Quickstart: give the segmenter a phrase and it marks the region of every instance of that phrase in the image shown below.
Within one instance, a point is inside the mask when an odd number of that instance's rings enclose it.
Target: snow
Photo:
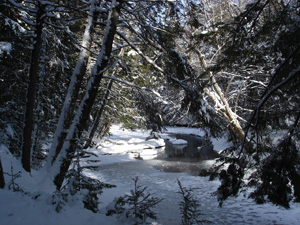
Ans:
[[[51,204],[53,200],[53,191],[52,186],[42,173],[34,170],[29,174],[22,169],[20,161],[11,155],[5,145],[0,144],[0,154],[5,174],[6,188],[0,190],[0,212],[1,224],[12,225],[22,224],[27,225],[35,224],[52,225],[64,225],[68,224],[77,225],[85,224],[94,225],[104,224],[108,225],[133,224],[130,220],[119,220],[114,216],[105,216],[107,208],[115,198],[125,195],[133,189],[133,178],[138,176],[140,185],[147,187],[147,191],[155,197],[163,198],[162,202],[157,205],[155,209],[158,219],[150,224],[168,224],[176,225],[181,223],[179,207],[180,197],[178,190],[177,179],[179,179],[184,187],[195,188],[193,192],[200,202],[203,218],[216,224],[300,224],[300,204],[292,203],[289,210],[269,204],[257,205],[242,195],[236,198],[231,198],[225,202],[222,208],[218,208],[218,203],[214,194],[219,184],[219,180],[209,181],[207,177],[194,176],[187,173],[164,172],[157,169],[159,165],[173,163],[177,166],[177,162],[171,162],[153,159],[156,154],[164,148],[157,148],[164,144],[163,139],[156,139],[145,140],[151,133],[142,130],[134,131],[123,129],[119,126],[113,125],[110,131],[113,135],[101,140],[96,140],[96,146],[88,150],[99,157],[92,156],[87,160],[101,160],[93,162],[99,168],[95,170],[84,170],[85,175],[95,178],[107,183],[116,185],[117,188],[105,189],[99,197],[99,206],[100,212],[94,213],[84,208],[81,201],[83,192],[74,195],[58,214],[55,210],[55,205]],[[172,133],[205,134],[200,129],[191,128],[167,127],[167,131],[160,135],[165,139]],[[12,165],[14,175],[21,170],[21,176],[14,181],[25,192],[14,192],[7,187],[12,177],[6,174],[11,172]],[[223,139],[213,141],[215,149],[221,149],[230,144]],[[149,160],[137,160],[136,154],[145,159],[149,156]],[[203,164],[211,165],[214,160],[209,160]],[[174,142],[182,140],[173,139]]]
[[[21,23],[14,21],[8,18],[6,18],[5,21],[5,25],[11,27],[16,35],[17,34],[19,33],[17,32],[25,33],[26,31],[27,30],[20,25]]]
[[[90,224],[88,225],[111,224],[122,224],[113,217],[100,216],[91,212],[87,210],[83,210],[83,205],[77,203],[71,206],[67,209],[59,213],[56,212],[54,206],[50,204],[51,200],[51,196],[42,196],[33,201],[32,196],[24,195],[19,192],[14,192],[6,190],[1,190],[1,204],[0,208],[1,212],[1,224],[12,225],[17,225],[21,224],[25,225],[29,224],[46,225],[65,225],[70,224],[75,225]]]
[[[211,140],[214,147],[214,150],[218,152],[222,152],[221,151],[226,149],[227,148],[231,147],[233,144],[229,142],[228,142],[226,138],[212,138]]]
[[[13,138],[14,136],[14,132],[11,126],[11,125],[8,124],[5,129],[6,133],[11,137]]]
[[[205,135],[205,131],[201,130],[203,129],[196,128],[192,128],[178,127],[166,127],[166,132],[169,133],[175,133],[188,134],[192,134],[200,136],[204,136]]]
[[[10,42],[0,42],[0,55],[1,55],[5,52],[10,53],[10,52],[12,48],[12,46]]]
[[[138,53],[136,51],[132,50],[131,50],[126,54],[129,56],[136,56]]]
[[[169,141],[174,145],[186,145],[189,143],[185,140],[181,139],[170,139]]]
[[[8,147],[3,144],[0,144],[0,151],[1,155],[0,156],[3,154],[5,156],[9,155],[9,149],[7,148]]]
[[[143,159],[148,158],[148,159],[156,157],[159,150],[157,149],[165,146],[165,142],[164,139],[151,139],[146,141],[146,138],[150,135],[149,132],[140,130],[138,131],[130,131],[120,128],[119,126],[113,125],[110,130],[111,133],[113,133],[113,137],[105,138],[102,140],[97,144],[95,148],[90,149],[91,152],[98,155],[98,159],[100,159],[103,164],[108,164],[115,163],[120,161],[123,162],[135,160],[136,157],[143,157]],[[99,153],[101,149],[101,153]]]

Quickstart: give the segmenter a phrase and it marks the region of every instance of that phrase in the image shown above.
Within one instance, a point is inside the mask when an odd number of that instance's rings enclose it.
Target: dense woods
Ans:
[[[146,1],[113,0],[109,1],[94,0],[82,1],[2,0],[0,7],[0,143],[21,161],[25,171],[46,170],[56,187],[57,191],[63,191],[63,182],[77,175],[70,170],[70,164],[92,144],[94,137],[101,137],[107,134],[112,123],[120,123],[129,129],[142,128],[158,131],[164,126],[184,126],[205,129],[207,137],[226,137],[235,144],[223,152],[211,172],[211,179],[218,177],[222,182],[217,191],[220,204],[229,197],[249,188],[253,190],[250,195],[257,203],[271,202],[288,208],[291,201],[300,201],[300,62],[300,2],[296,0],[210,1],[206,0]],[[0,157],[0,189],[5,186]],[[93,187],[101,188],[106,185],[89,180]]]

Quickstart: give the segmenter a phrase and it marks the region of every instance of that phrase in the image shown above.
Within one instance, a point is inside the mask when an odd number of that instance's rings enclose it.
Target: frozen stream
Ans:
[[[164,172],[168,170],[162,168],[175,167],[179,168],[195,166],[195,162],[188,162],[168,161],[160,159],[141,160],[133,159],[131,154],[123,153],[122,154],[102,155],[98,170],[93,172],[93,176],[99,178],[101,181],[116,185],[116,188],[106,189],[100,197],[100,207],[102,212],[106,212],[106,207],[115,197],[123,196],[135,187],[132,178],[139,177],[139,185],[143,186],[147,186],[147,192],[152,194],[152,196],[165,199],[155,207],[158,219],[157,220],[158,224],[171,225],[181,224],[181,220],[179,206],[181,196],[177,193],[178,191],[177,179],[179,179],[184,187],[190,187],[195,188],[194,195],[199,199],[201,206],[200,208],[203,214],[203,219],[211,221],[214,224],[300,224],[300,211],[299,204],[292,204],[290,210],[286,210],[282,208],[270,204],[256,205],[253,201],[242,196],[235,198],[231,198],[224,203],[222,208],[219,208],[216,198],[213,194],[218,187],[219,181],[208,181],[207,177],[196,176],[191,173],[181,172]],[[198,163],[199,168],[207,168],[212,164],[212,159]],[[133,137],[127,134],[122,136],[122,142],[127,141]],[[129,147],[124,145],[123,149]],[[119,137],[113,136],[116,140]],[[122,150],[122,145],[118,147]]]
[[[178,134],[191,134],[198,137],[203,137],[204,133],[200,129],[184,128],[168,128],[168,134],[161,135],[164,139],[169,138],[169,142],[178,144],[164,152],[164,148],[155,148],[166,144],[164,140],[144,140],[149,136],[149,132],[141,130],[135,132],[120,128],[118,125],[114,125],[111,130],[112,136],[108,136],[101,140],[94,140],[97,145],[87,150],[93,153],[89,158],[82,158],[81,165],[92,165],[96,169],[87,169],[82,171],[88,176],[110,184],[114,184],[117,188],[105,189],[99,197],[99,206],[100,212],[94,213],[84,208],[82,198],[87,192],[83,190],[72,196],[65,202],[60,200],[59,196],[53,195],[54,187],[51,179],[40,170],[33,170],[31,174],[24,172],[15,180],[18,187],[25,191],[13,191],[7,187],[0,189],[0,225],[30,225],[34,224],[41,225],[85,225],[133,225],[132,220],[121,221],[114,216],[106,216],[107,206],[111,204],[115,198],[128,194],[134,187],[133,178],[139,177],[139,185],[147,188],[146,192],[151,193],[153,197],[164,198],[155,209],[158,219],[151,225],[177,225],[181,224],[179,205],[181,197],[178,193],[177,179],[179,179],[184,187],[196,188],[193,193],[200,201],[203,218],[217,225],[224,224],[283,225],[300,225],[300,204],[292,203],[290,211],[270,204],[257,205],[242,195],[237,198],[232,198],[226,201],[222,208],[218,207],[216,196],[212,195],[217,189],[219,181],[208,182],[208,178],[198,176],[198,171],[211,166],[214,159],[203,160],[201,153],[206,152],[207,148],[203,148],[201,143],[193,144],[196,150],[191,151],[190,147]],[[9,184],[11,178],[9,174],[13,166],[14,175],[19,171],[23,171],[20,160],[12,156],[6,146],[0,144],[0,153],[6,180]],[[231,145],[226,139],[211,140],[211,147],[218,152]],[[59,213],[55,212],[56,207],[62,203],[63,208]],[[177,135],[168,135],[172,133]]]
[[[219,209],[216,198],[213,194],[218,184],[218,181],[208,181],[208,178],[195,176],[185,173],[178,173],[162,172],[153,167],[160,161],[151,160],[147,161],[135,160],[137,161],[123,162],[100,166],[99,171],[100,179],[106,182],[117,185],[116,188],[105,190],[100,199],[103,203],[109,203],[117,196],[122,196],[133,188],[133,183],[132,178],[138,176],[140,185],[148,187],[147,191],[157,197],[164,199],[156,208],[158,218],[157,222],[160,224],[171,225],[175,225],[180,224],[179,206],[180,196],[177,192],[178,190],[177,179],[180,180],[183,186],[197,188],[194,193],[200,199],[202,213],[204,214],[203,218],[212,222],[213,224],[299,224],[299,209],[295,207],[290,210],[285,210],[281,208],[267,204],[263,205],[255,205],[252,201],[242,197],[232,198],[225,202],[223,207]],[[295,223],[295,217],[298,217],[298,222]]]

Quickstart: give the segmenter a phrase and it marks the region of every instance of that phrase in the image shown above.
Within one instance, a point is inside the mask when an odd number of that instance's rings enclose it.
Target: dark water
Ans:
[[[207,140],[203,137],[198,136],[189,134],[174,134],[169,136],[171,137],[185,140],[189,143],[181,145],[175,145],[170,142],[171,141],[165,140],[166,144],[165,148],[164,149],[161,154],[159,154],[157,158],[160,159],[172,161],[176,161],[193,162],[203,160],[208,160],[217,158],[219,156],[218,153],[213,150],[213,146],[209,140]]]
[[[187,141],[187,144],[179,145],[174,145],[169,141],[165,139],[166,145],[164,148],[163,147],[155,160],[154,165],[157,169],[166,172],[186,172],[194,175],[198,175],[204,171],[210,169],[213,159],[218,158],[218,153],[213,150],[213,146],[210,141],[207,140],[203,137],[198,136],[189,134],[171,134],[170,137],[173,138],[182,139]]]

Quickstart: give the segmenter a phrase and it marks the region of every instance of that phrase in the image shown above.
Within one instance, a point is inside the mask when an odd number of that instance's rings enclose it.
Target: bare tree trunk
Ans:
[[[67,131],[71,125],[73,117],[73,113],[78,94],[83,78],[87,68],[87,64],[90,56],[89,48],[91,47],[92,41],[92,33],[93,33],[98,14],[96,8],[96,2],[98,2],[94,0],[89,1],[91,4],[86,26],[82,42],[82,46],[78,61],[74,70],[68,89],[58,123],[53,139],[52,144],[50,150],[48,162],[48,166],[52,165],[60,152],[64,142],[67,135]]]
[[[243,130],[238,120],[237,121],[237,116],[231,109],[226,99],[223,94],[223,93],[213,75],[211,71],[210,73],[210,70],[208,74],[213,88],[217,95],[220,99],[222,101],[219,101],[209,93],[209,91],[206,87],[205,92],[212,101],[216,104],[220,104],[223,106],[221,111],[224,117],[228,123],[231,130],[240,143],[243,143],[245,135]],[[204,69],[206,70],[208,69],[205,61],[204,56],[202,56],[200,52],[197,52],[200,60]]]
[[[97,138],[101,138],[106,135],[109,131],[112,124],[112,122],[113,121],[109,120],[107,121],[106,121],[103,123],[97,136]]]
[[[32,137],[32,144],[31,153],[34,158],[34,154],[37,154],[38,148],[37,150],[39,139],[39,130],[41,122],[41,111],[42,97],[42,93],[44,88],[45,70],[45,60],[44,58],[46,54],[46,37],[44,33],[43,32],[42,39],[42,46],[39,67],[39,81],[36,99],[35,119],[34,127]]]
[[[93,138],[99,125],[100,118],[102,117],[102,114],[107,101],[113,84],[113,79],[110,79],[107,86],[105,90],[105,93],[103,97],[101,102],[100,109],[99,109],[94,121],[92,128],[90,132],[89,137],[84,146],[84,148],[88,148],[91,144]]]
[[[116,32],[116,28],[118,21],[120,11],[123,0],[119,0],[117,1],[112,1],[117,3],[112,9],[108,18],[100,54],[98,56],[97,61],[92,71],[91,76],[88,82],[87,86],[87,90],[74,119],[67,136],[61,151],[53,165],[54,173],[54,182],[58,190],[61,188],[62,184],[75,153],[77,141],[81,136],[83,129],[84,124],[87,122],[99,88],[102,77],[111,55],[114,38]]]
[[[43,29],[43,21],[42,17],[44,14],[44,7],[38,2],[36,20],[36,26],[35,35],[32,54],[31,55],[31,64],[29,74],[29,79],[27,91],[26,102],[26,106],[24,122],[23,136],[22,153],[22,164],[24,169],[29,172],[31,171],[31,158],[32,140],[32,136],[34,125],[34,112],[36,96],[36,92],[38,80],[38,76],[39,60],[43,41],[42,37]]]
[[[5,183],[3,170],[2,166],[1,157],[0,160],[0,188],[4,189],[3,188],[5,187]]]

